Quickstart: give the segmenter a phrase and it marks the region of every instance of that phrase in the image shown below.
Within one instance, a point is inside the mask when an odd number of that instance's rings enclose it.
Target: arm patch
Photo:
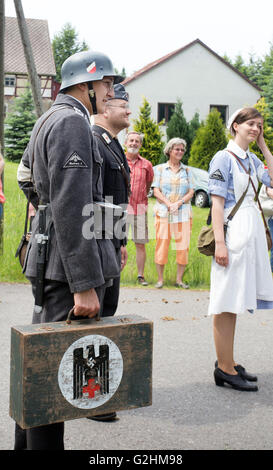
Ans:
[[[223,176],[222,172],[218,169],[212,173],[209,177],[211,179],[219,180],[220,181],[225,182],[224,176]]]

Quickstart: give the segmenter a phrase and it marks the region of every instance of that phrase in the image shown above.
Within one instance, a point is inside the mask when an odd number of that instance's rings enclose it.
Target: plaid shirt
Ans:
[[[127,159],[130,170],[131,189],[131,193],[129,203],[127,210],[129,214],[141,215],[147,212],[148,204],[147,191],[147,187],[153,180],[153,168],[151,162],[144,158],[138,155],[136,160],[131,161],[128,157]]]
[[[184,165],[180,162],[180,170],[176,173],[172,172],[168,161],[167,163],[161,164],[154,167],[154,179],[152,185],[153,188],[158,188],[165,197],[171,202],[175,202],[179,200],[191,189],[193,189],[193,183],[191,171]],[[189,220],[191,213],[191,204],[189,202],[180,206],[176,214],[170,216],[170,222],[183,222]],[[168,217],[169,215],[168,209],[166,205],[157,201],[154,207],[155,214],[160,217]]]

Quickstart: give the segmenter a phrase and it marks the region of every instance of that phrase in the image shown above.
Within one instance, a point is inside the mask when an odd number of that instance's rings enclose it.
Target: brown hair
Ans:
[[[260,112],[255,108],[251,107],[246,107],[248,108],[243,108],[238,114],[232,123],[231,127],[234,132],[233,125],[234,123],[241,124],[244,122],[245,122],[250,119],[260,118],[264,119],[263,118]]]

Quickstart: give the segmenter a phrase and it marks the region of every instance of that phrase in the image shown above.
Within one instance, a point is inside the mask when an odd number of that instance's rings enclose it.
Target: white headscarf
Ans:
[[[232,125],[238,115],[243,109],[244,108],[239,108],[241,109],[236,110],[231,116],[228,121],[227,128],[232,136],[235,137],[235,133],[232,127]]]

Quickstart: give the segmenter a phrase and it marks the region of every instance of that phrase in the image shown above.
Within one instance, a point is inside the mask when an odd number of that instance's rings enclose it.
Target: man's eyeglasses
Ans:
[[[112,81],[106,81],[102,80],[102,82],[109,92],[110,91],[112,90],[114,86],[114,82]]]
[[[107,103],[107,106],[110,107],[117,107],[125,109],[129,109],[129,104],[122,105],[118,105],[110,104]]]

